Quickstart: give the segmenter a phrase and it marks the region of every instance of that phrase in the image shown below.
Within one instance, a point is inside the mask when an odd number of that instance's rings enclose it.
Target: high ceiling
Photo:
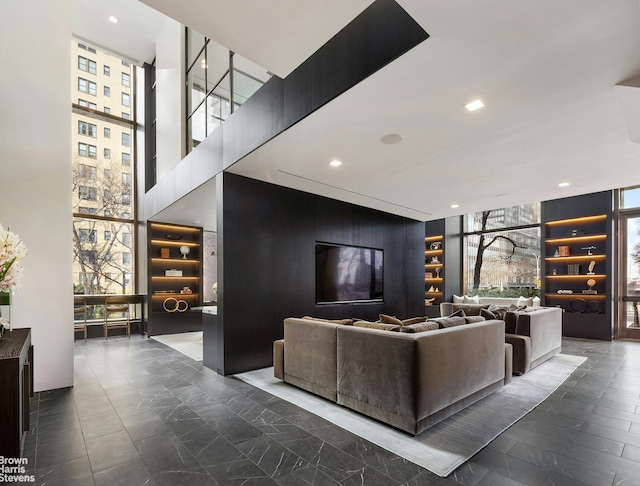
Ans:
[[[640,5],[639,0],[540,0],[536,2],[511,2],[504,0],[397,0],[432,37],[232,166],[232,172],[421,220],[640,184]],[[301,2],[297,0],[273,0],[269,2],[204,0],[145,0],[146,4],[211,37],[281,77],[286,75],[372,2],[368,1]],[[470,114],[462,105],[477,98],[484,100],[486,107]],[[403,142],[391,145],[380,143],[382,135],[401,134]],[[336,157],[344,164],[335,170],[327,164]],[[558,188],[560,182],[570,182],[568,187]]]

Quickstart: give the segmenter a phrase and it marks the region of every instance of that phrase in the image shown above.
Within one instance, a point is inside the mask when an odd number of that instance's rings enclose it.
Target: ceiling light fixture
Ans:
[[[333,167],[338,167],[342,165],[342,162],[336,159],[330,162],[329,165]]]
[[[453,209],[455,209],[459,208],[459,204],[452,204],[450,207]]]
[[[471,112],[479,109],[484,107],[485,106],[482,100],[478,99],[464,105],[467,110]]]
[[[562,182],[558,184],[558,187],[567,187],[571,184],[568,182]]]
[[[114,16],[110,16],[109,18],[110,22],[115,23],[113,24],[117,24],[119,19]]]

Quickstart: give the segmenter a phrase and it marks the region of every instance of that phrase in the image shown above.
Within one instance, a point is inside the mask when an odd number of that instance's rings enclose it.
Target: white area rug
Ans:
[[[197,332],[192,332],[151,336],[151,338],[168,346],[184,354],[197,361],[203,361],[203,335],[202,331],[195,331]]]
[[[337,425],[443,477],[447,476],[508,428],[538,405],[559,387],[586,358],[577,356],[558,354],[522,377],[513,377],[512,383],[414,437],[329,401],[285,383],[273,377],[273,367],[234,375],[239,379],[309,411]]]

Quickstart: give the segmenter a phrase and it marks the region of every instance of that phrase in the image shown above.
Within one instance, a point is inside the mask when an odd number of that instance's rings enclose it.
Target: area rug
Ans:
[[[273,377],[273,367],[234,375],[239,379],[309,411],[337,425],[443,477],[447,476],[508,428],[532,410],[557,389],[586,358],[577,356],[558,354],[521,377],[514,377],[510,384],[414,437],[329,401],[285,383]]]

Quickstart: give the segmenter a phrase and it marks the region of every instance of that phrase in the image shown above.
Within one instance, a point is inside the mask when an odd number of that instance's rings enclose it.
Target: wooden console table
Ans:
[[[0,456],[9,457],[20,457],[23,451],[26,434],[30,427],[29,420],[29,404],[30,398],[33,394],[33,347],[31,343],[30,327],[11,330],[11,338],[6,340],[0,340],[0,431]]]

